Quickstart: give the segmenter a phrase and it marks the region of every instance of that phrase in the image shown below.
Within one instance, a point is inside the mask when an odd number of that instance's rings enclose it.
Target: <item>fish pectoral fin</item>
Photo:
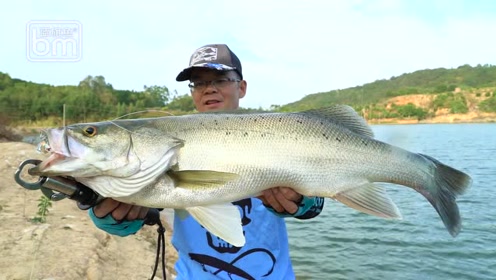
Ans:
[[[240,176],[234,173],[212,171],[208,170],[189,170],[173,171],[171,170],[166,173],[174,180],[176,187],[180,187],[188,189],[210,187],[216,187],[224,185],[229,182],[238,179]]]
[[[203,206],[188,207],[186,209],[196,221],[204,227],[211,233],[215,235],[236,247],[242,247],[245,243],[245,239],[242,226],[241,217],[238,207],[230,203],[226,204]]]
[[[365,184],[339,193],[333,198],[340,202],[356,210],[372,215],[384,218],[397,219],[401,219],[402,216],[399,210],[387,193],[384,187],[370,183]]]

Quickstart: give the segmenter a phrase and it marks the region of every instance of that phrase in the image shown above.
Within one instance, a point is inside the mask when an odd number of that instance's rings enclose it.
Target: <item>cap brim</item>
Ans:
[[[180,82],[183,81],[189,80],[191,76],[192,68],[194,67],[189,67],[180,72],[176,78],[176,81]]]
[[[199,64],[191,66],[187,68],[180,72],[176,78],[176,81],[183,81],[190,80],[193,68],[206,68],[213,69],[219,71],[227,71],[236,70],[236,68],[222,64],[212,63],[202,63],[204,64]]]

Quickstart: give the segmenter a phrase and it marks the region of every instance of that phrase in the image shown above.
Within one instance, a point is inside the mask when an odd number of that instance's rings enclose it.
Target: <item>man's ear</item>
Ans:
[[[239,97],[240,99],[244,97],[246,93],[247,89],[247,82],[244,80],[243,80],[239,82]]]

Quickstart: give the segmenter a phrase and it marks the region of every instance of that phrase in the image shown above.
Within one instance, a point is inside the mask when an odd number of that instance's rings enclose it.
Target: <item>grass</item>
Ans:
[[[36,216],[33,218],[32,219],[33,222],[44,223],[46,222],[46,218],[49,212],[49,207],[53,206],[51,200],[47,197],[43,195],[37,200],[39,201],[38,208],[37,216]]]

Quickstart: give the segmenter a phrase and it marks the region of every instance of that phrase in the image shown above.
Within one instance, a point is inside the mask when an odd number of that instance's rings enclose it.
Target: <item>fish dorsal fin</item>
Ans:
[[[401,214],[395,204],[386,192],[385,188],[379,185],[368,183],[362,185],[337,194],[334,198],[344,204],[356,210],[372,215],[384,218],[397,219],[401,219]]]
[[[373,138],[374,136],[373,132],[367,123],[352,107],[345,105],[334,105],[332,106],[326,107],[318,109],[313,109],[300,112],[299,114],[303,114],[317,116],[331,121],[340,125],[357,134]]]

